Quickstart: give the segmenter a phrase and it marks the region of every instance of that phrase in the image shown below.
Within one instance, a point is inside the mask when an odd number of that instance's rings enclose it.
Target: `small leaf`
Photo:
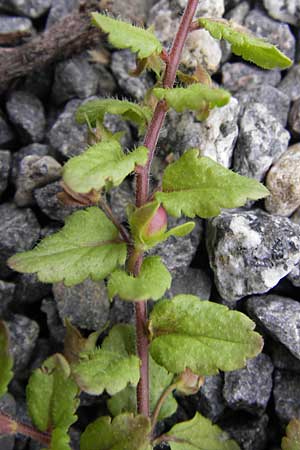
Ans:
[[[129,101],[114,99],[99,99],[97,100],[88,101],[79,107],[76,113],[76,119],[80,124],[84,124],[87,120],[91,126],[97,126],[97,122],[103,123],[106,113],[120,115],[122,119],[130,121],[137,125],[141,134],[144,131],[152,116],[152,110],[146,106],[141,106],[135,103]]]
[[[167,440],[172,450],[240,450],[240,448],[234,440],[231,440],[227,433],[221,430],[217,425],[213,425],[211,421],[197,413],[192,420],[176,424],[169,432],[164,435],[168,438]]]
[[[128,48],[133,52],[137,53],[138,59],[146,58],[154,54],[160,54],[162,50],[162,44],[151,31],[140,28],[119,20],[97,13],[92,13],[92,22],[104,31],[104,32],[109,33],[108,40],[114,47],[122,49]]]
[[[172,279],[169,272],[158,256],[151,256],[144,259],[139,275],[135,277],[126,273],[125,271],[118,270],[112,273],[109,279],[108,288],[109,297],[112,298],[117,295],[123,300],[132,301],[141,301],[150,299],[157,300],[163,296],[166,290],[170,288]]]
[[[230,99],[230,93],[222,89],[212,88],[207,85],[198,83],[194,83],[185,88],[181,87],[164,89],[165,88],[153,88],[153,94],[160,100],[165,100],[169,106],[178,112],[182,112],[186,110],[191,110],[198,111],[200,116],[206,111],[206,117],[211,109],[215,107],[220,107],[226,105]],[[198,120],[202,120],[201,116]]]
[[[0,397],[6,393],[8,385],[11,380],[13,376],[12,367],[13,369],[13,361],[12,357],[9,352],[9,334],[8,329],[4,321],[0,321]]]
[[[265,69],[273,69],[277,68],[284,69],[288,68],[293,62],[275,46],[263,39],[255,36],[248,30],[233,22],[222,19],[200,18],[198,21],[200,25],[204,28],[216,39],[224,39],[230,43],[232,52],[237,55],[240,56],[247,61],[250,61]]]
[[[247,359],[255,357],[262,349],[262,337],[254,331],[255,323],[242,313],[230,310],[225,306],[206,301],[202,301],[197,297],[190,295],[179,295],[170,300],[163,300],[156,304],[150,316],[150,330],[153,339],[150,345],[150,353],[154,360],[172,373],[181,373],[187,368],[200,375],[214,375],[218,370],[229,371],[241,368],[245,365]]]
[[[195,215],[205,218],[216,216],[220,213],[221,208],[234,208],[244,205],[248,199],[255,200],[268,196],[269,192],[264,186],[254,179],[241,176],[225,168],[208,157],[199,157],[199,149],[190,149],[183,154],[179,160],[169,165],[164,172],[163,179],[162,192],[156,192],[155,197],[165,208],[170,215],[177,217],[183,214],[189,217],[195,217]]]
[[[74,414],[79,404],[77,397],[78,389],[75,383],[70,377],[70,368],[63,356],[59,354],[55,354],[46,360],[40,369],[36,369],[31,376],[28,383],[26,391],[28,410],[34,424],[41,431],[46,431],[52,428],[59,428],[65,431],[77,420],[77,416]]]
[[[291,420],[287,427],[286,431],[286,435],[287,436],[282,439],[282,450],[299,450],[300,448],[300,420],[294,419],[292,420]]]
[[[42,240],[35,249],[15,255],[8,260],[9,267],[19,272],[37,273],[40,281],[50,283],[62,281],[68,286],[80,283],[89,277],[95,281],[100,281],[120,265],[125,263],[126,257],[126,244],[119,239],[119,232],[102,211],[95,206],[83,211],[77,211],[67,218],[65,225],[62,230]]]
[[[93,190],[99,191],[103,188],[109,186],[109,188],[120,185],[127,175],[133,172],[136,164],[143,165],[147,162],[148,149],[145,147],[139,147],[127,154],[124,154],[119,143],[115,140],[109,140],[94,145],[78,156],[71,158],[65,165],[63,171],[63,182],[74,191],[79,193],[86,194]]]
[[[70,438],[68,433],[65,429],[61,428],[55,428],[51,433],[51,438],[50,447],[47,448],[49,449],[43,449],[46,450],[72,450],[70,446]]]
[[[95,350],[97,340],[102,330],[91,333],[88,337],[89,338],[85,338],[81,335],[80,331],[67,320],[65,320],[66,332],[64,342],[64,355],[69,363],[76,363],[80,358],[80,352],[87,352]]]

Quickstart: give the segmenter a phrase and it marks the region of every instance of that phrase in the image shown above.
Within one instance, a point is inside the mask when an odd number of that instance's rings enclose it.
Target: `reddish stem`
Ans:
[[[50,435],[47,433],[43,433],[33,428],[32,427],[16,421],[9,416],[3,413],[0,413],[0,434],[14,435],[18,433],[22,434],[35,440],[48,447],[50,445],[51,439]]]

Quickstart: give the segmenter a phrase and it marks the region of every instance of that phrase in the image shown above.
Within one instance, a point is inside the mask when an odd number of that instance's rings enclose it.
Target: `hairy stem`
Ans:
[[[149,417],[149,369],[148,342],[146,326],[147,326],[147,307],[146,302],[138,302],[135,304],[136,318],[137,350],[141,361],[140,377],[140,381],[137,388],[137,394],[138,412]],[[167,110],[165,101],[159,101],[156,107],[151,121],[145,136],[144,144],[149,150],[147,162],[145,166],[138,166],[136,169],[136,206],[140,207],[148,201],[149,193],[149,177],[153,158],[158,139],[165,117]],[[198,4],[198,0],[188,0],[188,2],[183,15],[176,35],[173,42],[169,55],[164,50],[163,57],[166,62],[166,69],[163,81],[163,87],[168,88],[173,87],[182,51]],[[138,275],[144,255],[140,254],[134,265],[131,260],[129,264],[134,266],[133,274]],[[134,259],[132,255],[129,260]]]
[[[176,387],[176,384],[172,384],[166,388],[161,395],[156,405],[153,413],[151,419],[152,425],[151,434],[153,435],[156,424],[158,419],[159,413],[163,405],[167,398],[172,392]]]
[[[31,438],[39,442],[43,445],[49,446],[51,439],[50,434],[41,432],[25,424],[20,423],[16,421],[4,413],[0,413],[0,434],[14,435],[18,433]]]

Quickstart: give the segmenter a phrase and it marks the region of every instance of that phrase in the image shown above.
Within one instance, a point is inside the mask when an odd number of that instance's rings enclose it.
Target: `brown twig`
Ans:
[[[9,416],[3,413],[0,413],[0,434],[14,435],[18,433],[22,434],[35,440],[39,442],[43,445],[49,446],[51,440],[51,436],[47,433],[43,433],[35,429],[28,425],[18,422]]]

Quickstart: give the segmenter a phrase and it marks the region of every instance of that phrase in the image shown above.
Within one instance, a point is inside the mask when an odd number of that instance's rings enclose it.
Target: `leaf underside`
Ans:
[[[103,279],[120,265],[124,264],[126,259],[126,244],[120,240],[117,228],[113,225],[102,211],[95,206],[82,211],[77,211],[67,218],[65,225],[62,230],[42,240],[35,249],[15,255],[8,260],[8,265],[13,269],[19,272],[32,273],[37,273],[39,280],[43,282],[52,283],[63,281],[68,286],[80,283],[89,277],[96,282]]]
[[[192,218],[196,215],[205,218],[216,216],[221,212],[221,208],[234,208],[244,205],[248,199],[255,200],[268,196],[270,192],[261,184],[257,180],[241,176],[224,167],[207,157],[199,157],[199,149],[190,149],[183,154],[179,160],[169,165],[166,169],[163,176],[162,192],[157,192],[154,197],[162,203],[169,214],[178,218],[182,214]]]
[[[294,420],[291,420],[287,427],[286,431],[286,435],[282,440],[282,450],[300,450],[300,420],[296,419],[292,419]]]
[[[254,331],[255,323],[242,313],[230,310],[225,306],[206,301],[202,301],[197,297],[190,295],[178,295],[171,300],[163,300],[156,304],[150,316],[150,330],[153,339],[150,345],[150,353],[154,360],[172,373],[182,373],[187,367],[195,373],[203,376],[216,374],[219,370],[228,371],[239,369],[245,365],[247,359],[255,357],[262,350],[262,337]]]
[[[8,385],[11,380],[13,376],[12,367],[13,369],[13,361],[12,357],[9,352],[9,334],[8,329],[4,321],[0,321],[0,397],[6,393]]]
[[[284,69],[288,68],[293,62],[275,46],[263,39],[254,36],[245,28],[238,25],[233,22],[222,19],[200,18],[198,20],[200,25],[204,28],[216,39],[224,39],[230,43],[232,52],[237,55],[242,57],[244,60],[252,62],[265,69],[273,69],[277,68]]]

